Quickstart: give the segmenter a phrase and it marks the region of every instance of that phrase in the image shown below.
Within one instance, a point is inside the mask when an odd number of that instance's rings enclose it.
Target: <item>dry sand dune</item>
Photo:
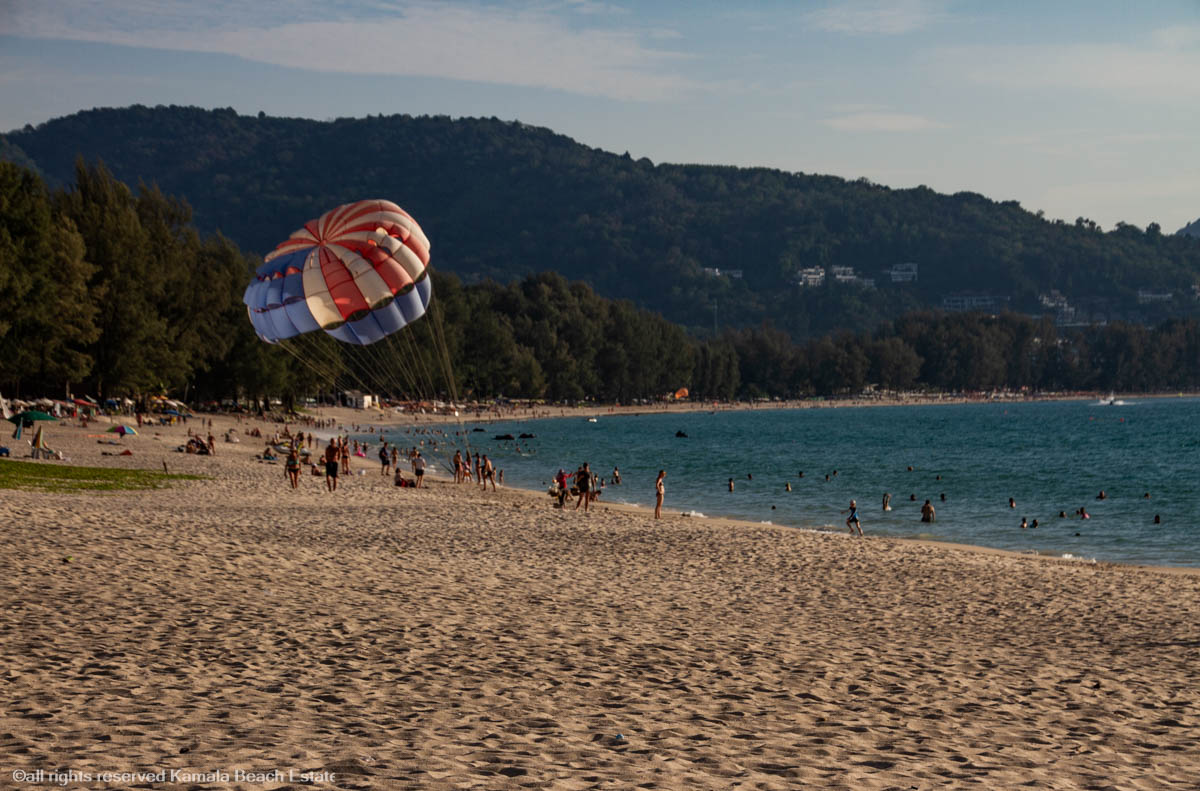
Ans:
[[[1047,560],[872,538],[861,539],[671,515],[657,523],[644,511],[603,506],[589,516],[552,510],[546,496],[510,490],[487,494],[441,481],[424,491],[393,488],[371,463],[333,496],[307,474],[298,493],[285,488],[282,469],[249,458],[259,445],[220,445],[214,459],[162,452],[184,433],[177,427],[128,439],[135,457],[109,457],[80,429],[55,429],[52,437],[79,463],[160,466],[212,476],[164,490],[103,495],[3,491],[7,526],[0,534],[0,773],[0,787],[31,787],[15,771],[227,772],[229,782],[114,782],[110,787],[305,788],[286,773],[319,772],[317,788],[468,788],[1193,789],[1200,788],[1199,575]],[[235,778],[236,770],[282,773],[267,781]]]

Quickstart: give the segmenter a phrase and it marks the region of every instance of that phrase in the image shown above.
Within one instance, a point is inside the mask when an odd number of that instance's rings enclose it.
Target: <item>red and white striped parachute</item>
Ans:
[[[340,206],[305,224],[267,256],[243,295],[251,321],[260,337],[271,343],[320,329],[347,343],[369,345],[423,316],[432,294],[427,272],[430,244],[417,222],[400,207],[386,200],[366,200]]]

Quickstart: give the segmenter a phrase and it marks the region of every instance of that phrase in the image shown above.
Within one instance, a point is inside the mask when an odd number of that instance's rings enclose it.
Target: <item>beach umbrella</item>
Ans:
[[[163,410],[162,414],[173,416],[182,417],[182,413],[176,410],[172,409],[170,410]]]
[[[14,415],[9,418],[10,422],[16,423],[19,425],[31,426],[34,421],[52,421],[57,420],[57,418],[45,412],[36,410],[27,410]]]
[[[12,438],[21,438],[22,428],[32,426],[35,421],[52,421],[58,419],[44,412],[35,410],[25,410],[7,419],[17,425]]]
[[[117,424],[107,429],[108,433],[119,433],[122,437],[126,435],[137,435],[138,433],[133,427],[121,424]]]

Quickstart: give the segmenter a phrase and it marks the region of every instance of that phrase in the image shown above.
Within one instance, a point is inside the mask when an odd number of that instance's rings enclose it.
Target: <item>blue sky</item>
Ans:
[[[1084,215],[1110,229],[1118,220],[1173,232],[1200,214],[1200,0],[1158,0],[1148,3],[1085,1],[830,0],[818,2],[613,2],[598,0],[408,2],[401,0],[206,0],[0,0],[0,131],[94,107],[177,104],[321,119],[395,113],[493,116],[551,128],[588,145],[661,162],[716,163],[859,177],[898,188],[923,184],[943,192],[969,190],[1068,220]]]

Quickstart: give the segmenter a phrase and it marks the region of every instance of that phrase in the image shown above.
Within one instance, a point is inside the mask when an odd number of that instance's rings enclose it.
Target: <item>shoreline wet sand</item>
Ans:
[[[336,495],[306,472],[299,491],[286,488],[282,466],[253,461],[259,442],[218,443],[215,458],[170,453],[185,428],[150,428],[122,442],[135,456],[103,456],[91,430],[50,426],[50,440],[78,464],[162,469],[210,476],[159,490],[96,495],[6,490],[0,594],[4,684],[0,747],[7,779],[14,770],[331,772],[316,788],[908,788],[913,787],[1192,788],[1199,770],[1200,696],[1193,679],[1200,653],[1200,573],[1182,570],[1077,563],[986,550],[683,517],[668,508],[657,522],[650,510],[601,504],[589,514],[553,510],[547,495],[506,489],[493,493],[436,479],[428,490],[394,488],[373,459],[357,459]],[[228,787],[279,788],[289,783],[232,782]]]

